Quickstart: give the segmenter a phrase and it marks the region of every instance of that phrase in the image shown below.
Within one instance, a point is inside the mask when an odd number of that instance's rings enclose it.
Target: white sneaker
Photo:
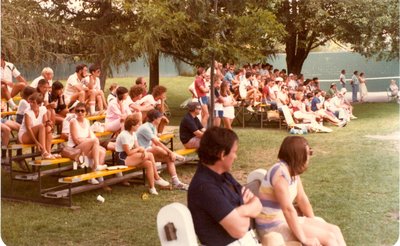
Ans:
[[[101,171],[107,169],[107,165],[97,165],[96,170],[97,171]]]
[[[121,172],[117,173],[114,175],[117,177],[122,177],[123,175],[123,173]]]
[[[357,119],[357,117],[353,115],[352,116],[351,114],[350,119],[353,119],[351,120]]]
[[[339,123],[338,126],[339,127],[343,127],[347,125],[347,122],[345,121],[343,121]]]
[[[184,162],[186,158],[184,156],[177,154],[176,153],[176,158],[179,162],[180,161]]]
[[[169,186],[170,184],[170,183],[162,178],[159,179],[154,181],[156,185],[163,186],[163,187],[165,186]]]
[[[99,181],[94,178],[93,178],[89,180],[88,179],[88,183],[95,185],[99,184]]]
[[[246,109],[251,112],[255,112],[253,108],[251,107],[253,106],[248,106]]]
[[[154,195],[158,195],[158,193],[156,189],[155,188],[155,187],[149,189],[149,194]]]
[[[179,183],[174,185],[175,190],[176,189],[183,190],[188,190],[189,186],[190,185],[180,182]]]
[[[104,178],[102,177],[100,177],[96,179],[100,182],[104,182]]]
[[[257,106],[262,103],[260,102],[254,102],[254,106]]]

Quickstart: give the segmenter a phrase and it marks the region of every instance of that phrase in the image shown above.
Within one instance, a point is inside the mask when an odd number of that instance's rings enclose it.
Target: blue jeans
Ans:
[[[357,96],[359,89],[359,84],[352,84],[352,100],[353,102],[357,102]]]

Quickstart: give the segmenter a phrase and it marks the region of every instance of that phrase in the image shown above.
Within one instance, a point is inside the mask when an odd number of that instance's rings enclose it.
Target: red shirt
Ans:
[[[197,76],[195,82],[195,88],[197,95],[199,98],[207,95],[206,94],[206,93],[201,90],[200,87],[206,88],[205,87],[205,83],[203,77],[199,76]]]

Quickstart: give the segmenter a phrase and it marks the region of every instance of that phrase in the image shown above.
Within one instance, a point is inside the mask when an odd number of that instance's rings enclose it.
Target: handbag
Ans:
[[[81,163],[81,162],[80,158],[82,153],[80,149],[73,148],[68,146],[64,146],[61,152],[61,156],[67,158],[68,158],[79,163]]]

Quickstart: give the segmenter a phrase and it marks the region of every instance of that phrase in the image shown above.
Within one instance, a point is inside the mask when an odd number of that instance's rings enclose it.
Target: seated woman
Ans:
[[[90,125],[89,120],[85,119],[86,113],[86,108],[85,104],[80,102],[75,107],[76,118],[70,120],[70,131],[67,144],[70,147],[76,148],[81,150],[84,156],[89,157],[89,165],[91,165],[91,169],[94,171],[104,170],[108,165],[103,165],[105,157],[105,149],[100,146],[98,138],[94,134],[90,129]],[[94,184],[100,184],[96,179],[92,179],[88,182]]]
[[[301,182],[300,175],[306,171],[309,165],[310,157],[313,153],[306,139],[300,136],[289,136],[284,139],[281,145],[278,156],[279,162],[273,165],[263,180],[259,190],[259,197],[263,205],[262,211],[256,219],[256,225],[257,231],[261,237],[269,232],[277,232],[281,234],[286,241],[298,240],[304,245],[346,245],[344,238],[338,226],[328,223],[322,219],[314,216],[314,212]],[[293,204],[295,199],[300,209],[304,216],[298,216],[297,212]]]
[[[30,108],[25,111],[20,130],[18,134],[18,139],[20,143],[25,144],[36,144],[36,145],[41,153],[43,159],[54,159],[60,157],[58,154],[51,155],[52,128],[52,124],[47,115],[47,110],[45,106],[40,106],[43,102],[43,98],[41,94],[35,91],[28,99],[29,105],[30,103]]]
[[[119,132],[123,127],[125,119],[131,112],[127,106],[126,108],[124,101],[127,99],[128,95],[128,91],[126,87],[118,87],[116,91],[117,99],[118,100],[112,100],[108,106],[105,121],[105,130],[108,131],[115,132]]]
[[[319,121],[320,119],[320,117],[319,117],[315,114],[312,112],[307,112],[305,103],[303,102],[304,98],[304,93],[302,92],[296,92],[295,96],[295,100],[292,100],[291,105],[292,103],[292,108],[294,118],[296,119],[308,121],[312,123],[317,123],[317,117]]]
[[[155,187],[155,183],[161,186],[169,186],[169,182],[166,181],[159,176],[157,170],[155,163],[154,157],[152,153],[148,152],[142,147],[139,146],[136,134],[136,131],[141,124],[141,113],[134,113],[126,118],[124,125],[125,130],[120,133],[117,138],[115,146],[115,150],[117,155],[119,165],[134,166],[142,167],[146,169],[146,176],[150,186],[149,193],[155,195],[159,195]]]
[[[28,86],[27,86],[22,90],[21,95],[22,99],[20,100],[16,114],[16,122],[20,124],[22,124],[22,122],[24,117],[24,113],[28,108],[29,110],[30,106],[28,100],[29,96],[36,92],[36,89],[32,87]]]

